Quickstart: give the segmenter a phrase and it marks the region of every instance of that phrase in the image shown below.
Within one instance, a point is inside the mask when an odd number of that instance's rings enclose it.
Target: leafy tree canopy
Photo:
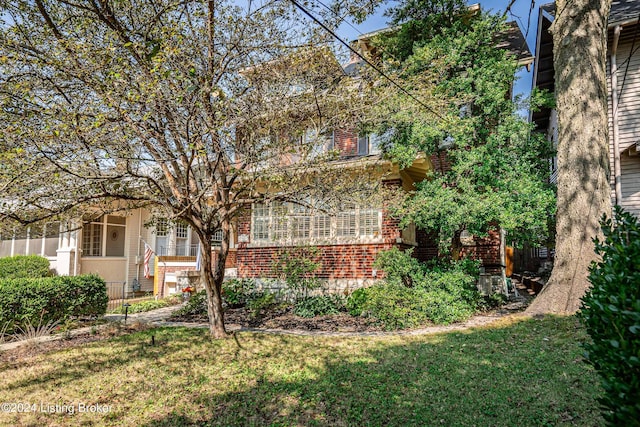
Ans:
[[[413,97],[396,91],[377,110],[372,122],[379,132],[389,135],[387,149],[389,156],[406,164],[420,152],[437,155],[441,161],[427,180],[418,184],[415,193],[398,209],[406,221],[413,220],[420,226],[439,233],[445,243],[464,229],[479,235],[496,226],[507,230],[510,240],[540,242],[547,238],[549,218],[554,214],[554,189],[548,182],[550,147],[541,135],[533,133],[528,123],[516,113],[520,104],[509,99],[518,62],[509,51],[496,46],[509,29],[503,17],[467,9],[461,2],[453,0],[414,0],[401,3],[389,13],[397,27],[374,37],[373,44],[386,70],[406,87]],[[529,99],[534,108],[548,100],[542,94],[535,94]],[[379,90],[388,91],[389,85],[382,82]]]

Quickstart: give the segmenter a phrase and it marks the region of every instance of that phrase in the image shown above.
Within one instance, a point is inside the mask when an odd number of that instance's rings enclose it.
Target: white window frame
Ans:
[[[376,155],[381,153],[381,141],[382,137],[374,133],[363,135],[358,135],[357,155],[361,156],[370,155]],[[362,151],[361,148],[366,148],[366,151]]]
[[[82,229],[82,257],[99,258],[124,258],[126,255],[126,219],[124,224],[113,223],[108,221],[109,217],[118,215],[108,215],[104,214],[97,220],[84,222]],[[109,227],[118,227],[124,229],[125,246],[122,255],[108,256],[106,254],[107,250],[108,230]],[[99,253],[95,255],[93,250],[96,238],[94,231],[96,227],[101,227],[100,235],[98,239],[99,243]],[[88,232],[89,238],[90,251],[85,250],[85,243],[87,240],[87,233],[85,232],[88,227],[89,233]]]
[[[329,215],[320,211],[307,210],[307,215],[303,214],[304,210],[296,213],[292,203],[287,203],[280,205],[272,202],[267,204],[257,203],[252,206],[250,234],[251,242],[257,244],[265,244],[269,243],[293,245],[298,244],[312,244],[316,243],[325,244],[340,244],[375,240],[379,240],[382,236],[383,219],[382,210],[377,208],[355,206],[348,211],[349,216],[353,215],[353,233],[347,234],[339,233],[339,217],[347,211],[333,215]],[[378,223],[373,225],[367,226],[369,233],[363,233],[365,227],[362,223],[365,214],[371,218],[377,217],[374,222]],[[307,219],[303,229],[307,232],[296,233],[296,220]],[[256,237],[256,224],[258,220],[261,224],[261,228],[266,221],[267,234],[263,233],[263,229],[260,230],[262,236]],[[280,209],[280,206],[285,206],[287,211],[283,214],[276,214],[275,210]],[[326,220],[329,216],[329,235],[326,234]],[[319,235],[318,230],[325,230],[322,236]],[[318,226],[321,219],[323,223],[321,227]],[[256,212],[261,212],[260,216],[256,216]],[[263,207],[256,209],[257,206]]]

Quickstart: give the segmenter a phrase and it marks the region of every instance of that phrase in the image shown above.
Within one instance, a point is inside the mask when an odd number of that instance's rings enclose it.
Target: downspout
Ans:
[[[620,163],[619,140],[618,106],[619,101],[617,87],[617,72],[618,68],[617,63],[617,51],[620,34],[622,27],[619,25],[614,28],[614,36],[610,58],[612,99],[612,127],[613,147],[614,169],[615,201],[615,205],[620,205],[622,200],[621,183],[621,168]]]

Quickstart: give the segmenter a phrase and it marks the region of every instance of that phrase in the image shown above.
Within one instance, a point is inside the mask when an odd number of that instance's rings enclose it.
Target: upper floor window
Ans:
[[[371,133],[373,134],[362,135],[358,135],[358,144],[357,155],[373,155],[381,153],[381,138],[377,134]]]

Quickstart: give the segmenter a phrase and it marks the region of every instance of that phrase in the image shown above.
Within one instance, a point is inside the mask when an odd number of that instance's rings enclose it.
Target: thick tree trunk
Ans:
[[[222,285],[224,277],[225,263],[229,247],[229,231],[230,227],[228,223],[223,225],[223,237],[220,250],[214,267],[212,262],[213,258],[211,248],[211,243],[210,236],[206,239],[200,238],[208,241],[202,242],[201,249],[201,279],[205,287],[207,295],[207,310],[209,321],[209,330],[212,337],[218,339],[228,337],[224,323],[224,314],[222,304]]]
[[[556,5],[556,17],[553,27],[556,104],[558,115],[558,184],[555,265],[549,281],[527,310],[529,314],[551,313],[570,314],[579,309],[581,299],[588,287],[588,266],[596,259],[593,238],[600,234],[599,220],[603,214],[610,215],[611,210],[610,191],[608,176],[608,131],[606,77],[605,68],[607,44],[607,23],[612,0],[557,0]]]

